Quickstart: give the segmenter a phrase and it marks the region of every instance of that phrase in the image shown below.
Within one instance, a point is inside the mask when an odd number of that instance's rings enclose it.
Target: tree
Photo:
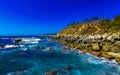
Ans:
[[[74,27],[80,24],[80,22],[73,22],[68,25],[69,26],[70,26]]]
[[[120,15],[118,15],[116,16],[114,21],[116,25],[120,25]]]
[[[120,15],[118,15],[115,17],[115,21],[120,21]]]
[[[99,19],[98,16],[96,16],[92,18],[92,21],[95,21]]]

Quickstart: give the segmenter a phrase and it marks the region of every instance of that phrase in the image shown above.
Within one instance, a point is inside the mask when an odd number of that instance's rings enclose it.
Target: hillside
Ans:
[[[69,49],[71,48],[75,48],[79,50],[82,50],[84,54],[85,53],[88,52],[94,55],[101,57],[105,57],[109,59],[115,59],[120,65],[120,15],[119,15],[114,18],[116,19],[110,20],[107,19],[103,20],[97,20],[93,22],[86,22],[81,24],[79,23],[75,23],[75,24],[73,23],[71,24],[67,27],[58,33],[56,37],[55,35],[53,38],[53,40],[60,42],[65,45],[69,47],[71,47],[67,50],[71,50]]]
[[[93,35],[98,34],[102,34],[106,32],[111,32],[120,31],[120,15],[116,16],[114,20],[110,20],[106,19],[102,20],[97,20],[93,22],[89,22],[83,23],[82,24],[78,23],[74,25],[70,25],[58,33],[58,35],[62,36],[63,35],[72,35],[70,36],[75,35],[91,35],[89,34]]]

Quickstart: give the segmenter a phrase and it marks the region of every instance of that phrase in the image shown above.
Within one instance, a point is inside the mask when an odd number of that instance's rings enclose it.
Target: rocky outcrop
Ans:
[[[67,35],[65,36],[61,35],[57,34],[59,35],[53,37],[53,40],[55,40],[62,43],[63,44],[73,48],[79,49],[83,51],[84,52],[88,52],[97,56],[101,57],[105,57],[110,59],[114,59],[118,62],[120,62],[118,59],[120,59],[120,32],[108,32],[110,33],[99,34],[95,35],[97,34],[91,35]]]

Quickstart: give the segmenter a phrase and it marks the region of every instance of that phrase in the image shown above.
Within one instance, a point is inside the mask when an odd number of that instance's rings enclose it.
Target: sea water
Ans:
[[[74,49],[69,50],[69,47],[68,50],[63,50],[63,48],[64,46],[57,42],[50,40],[51,37],[46,37],[32,36],[24,37],[26,36],[13,37],[7,36],[9,37],[2,37],[4,36],[0,37],[0,45],[17,45],[20,47],[12,48],[8,48],[0,49],[0,75],[45,75],[46,73],[46,72],[54,70],[56,71],[56,75],[120,75],[120,66],[113,60],[109,60],[105,58],[99,58],[95,56],[88,53],[84,54],[80,53],[82,52],[80,50],[79,52]],[[18,38],[24,38],[29,39],[35,37],[33,38],[38,38],[41,40],[37,42],[39,43],[30,44],[32,43],[17,43],[13,42],[13,39]],[[64,68],[66,67],[68,66],[70,67],[68,71]],[[39,47],[42,49],[37,49],[37,47]],[[53,50],[50,50],[51,49]]]

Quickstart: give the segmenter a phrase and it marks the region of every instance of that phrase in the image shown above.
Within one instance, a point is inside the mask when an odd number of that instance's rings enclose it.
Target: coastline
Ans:
[[[52,39],[63,44],[64,45],[68,46],[68,47],[77,49],[78,50],[82,50],[82,53],[89,53],[94,55],[98,57],[103,57],[107,58],[111,60],[111,59],[116,60],[116,61],[120,66],[120,40],[119,42],[120,38],[120,32],[108,32],[110,33],[106,33],[94,35],[57,35],[52,37]]]

